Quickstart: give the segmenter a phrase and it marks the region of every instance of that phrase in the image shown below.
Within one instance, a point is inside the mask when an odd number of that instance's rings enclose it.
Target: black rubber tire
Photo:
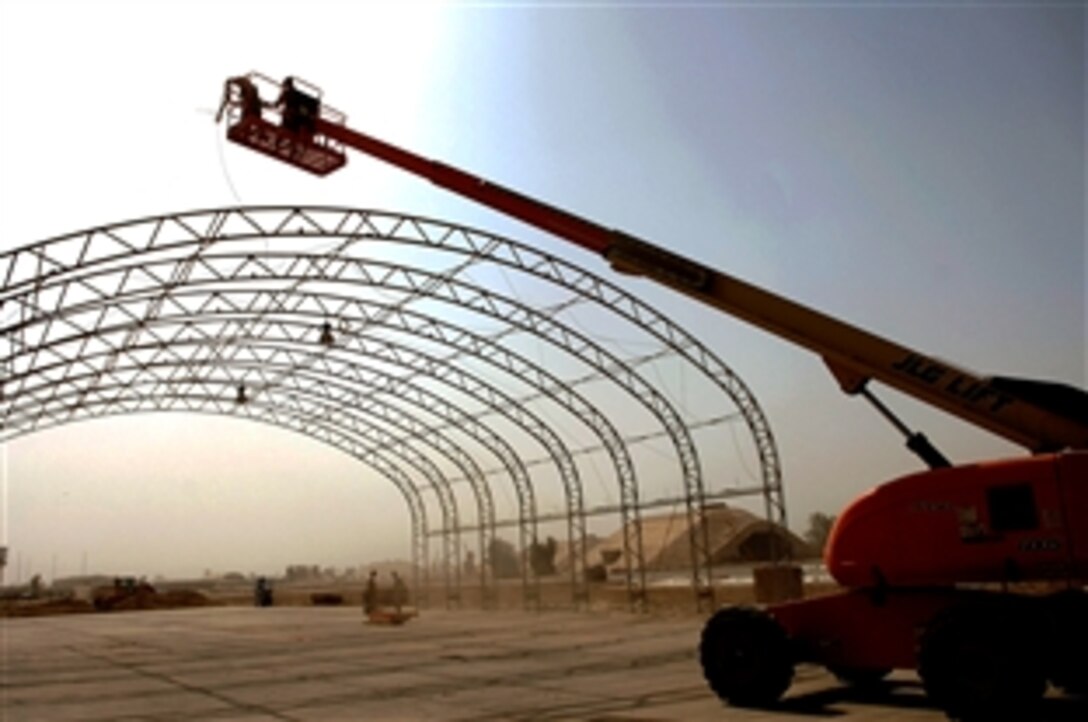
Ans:
[[[1025,614],[1012,605],[984,602],[950,608],[938,614],[927,626],[921,640],[918,671],[928,696],[945,710],[950,718],[965,720],[1031,720],[1031,711],[1046,691],[1046,673]]]
[[[842,683],[857,687],[872,687],[877,685],[891,673],[892,668],[879,668],[845,667],[830,665],[827,669]]]
[[[766,707],[774,704],[790,686],[795,671],[786,633],[774,618],[761,610],[745,607],[732,607],[718,611],[706,624],[701,635],[700,658],[704,675],[710,687],[719,697],[733,705],[744,707]]]
[[[1088,592],[1070,589],[1052,595],[1046,599],[1047,615],[1050,619],[1049,676],[1052,683],[1069,695],[1088,696]]]

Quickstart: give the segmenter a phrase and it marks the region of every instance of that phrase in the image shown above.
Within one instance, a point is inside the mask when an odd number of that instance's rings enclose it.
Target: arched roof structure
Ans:
[[[213,209],[141,219],[74,233],[0,254],[0,390],[4,440],[77,420],[118,414],[167,410],[236,415],[282,426],[335,446],[366,463],[400,489],[412,517],[412,550],[417,569],[428,569],[430,536],[442,536],[447,603],[457,603],[461,586],[461,535],[475,530],[480,560],[486,560],[497,527],[515,525],[523,552],[537,537],[541,490],[530,472],[530,455],[543,453],[561,485],[575,601],[586,599],[586,518],[609,507],[620,513],[631,603],[638,604],[645,586],[639,518],[644,505],[631,439],[667,438],[676,491],[689,517],[692,581],[699,599],[710,589],[710,549],[701,520],[707,498],[759,495],[769,520],[785,523],[780,467],[770,427],[753,395],[720,358],[683,328],[621,288],[567,261],[510,239],[434,220],[373,210],[285,206]],[[742,488],[707,488],[692,429],[700,425],[667,388],[642,372],[663,359],[679,365],[682,378],[695,377],[745,424],[759,468],[758,483]],[[587,506],[582,472],[574,456],[593,448],[608,460],[619,504]],[[518,508],[512,518],[497,517],[491,486],[496,476],[513,489]],[[651,351],[635,356],[609,336],[636,334]],[[467,523],[454,486],[469,486],[475,520]],[[434,497],[442,527],[431,531],[423,499]],[[481,563],[481,598],[491,598],[493,583]],[[608,334],[587,330],[587,312]],[[623,428],[627,418],[641,418],[643,427]],[[530,593],[537,580],[524,576],[522,582]],[[506,440],[514,428],[521,441]]]

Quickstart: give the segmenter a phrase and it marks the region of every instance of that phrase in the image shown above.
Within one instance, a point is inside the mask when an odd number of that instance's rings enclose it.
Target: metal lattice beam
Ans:
[[[106,264],[126,256],[194,246],[189,265],[181,265],[171,282],[184,278],[200,250],[213,244],[255,238],[268,242],[285,238],[343,238],[346,246],[356,239],[382,240],[440,249],[479,258],[551,280],[558,285],[578,292],[661,338],[664,343],[685,356],[723,389],[740,409],[754,437],[761,462],[769,516],[785,524],[785,507],[781,497],[781,471],[770,427],[756,401],[741,379],[700,341],[647,304],[594,274],[525,244],[466,227],[426,218],[373,210],[325,207],[268,206],[213,209],[134,220],[33,244],[0,257],[0,271],[4,287],[17,291],[33,285],[45,276],[61,276],[74,269]]]
[[[567,488],[580,484],[569,452],[564,443],[544,421],[499,390],[478,377],[442,363],[403,344],[343,335],[336,353],[350,353],[357,359],[375,359],[408,367],[416,374],[428,376],[477,399],[487,407],[520,425],[552,455]],[[319,362],[328,378],[350,378],[369,393],[365,396],[356,395],[342,399],[347,409],[372,407],[378,395],[383,394],[425,405],[451,425],[468,428],[481,425],[479,421],[436,402],[434,395],[406,380],[393,377],[357,362],[349,363],[326,354]],[[152,324],[159,330],[170,325],[176,326],[177,333],[169,337],[170,354],[163,354],[159,343],[147,343],[126,349],[124,355],[131,360],[126,368],[153,368],[169,358],[173,372],[163,380],[177,379],[179,375],[192,374],[202,355],[192,354],[197,360],[179,364],[172,359],[183,350],[215,347],[217,341],[202,328],[204,324],[231,323],[236,319],[217,317],[163,317]],[[251,351],[263,342],[271,353],[248,359],[257,368],[279,364],[297,375],[304,364],[298,360],[312,353],[313,344],[305,339],[313,329],[312,319],[294,320],[278,316],[269,330],[254,338],[225,334],[238,347]],[[57,394],[67,384],[79,385],[99,377],[96,361],[113,357],[109,350],[90,355],[84,348],[80,362],[90,368],[75,376],[68,374],[32,389],[24,386],[22,395],[30,408],[47,409],[51,395]],[[422,426],[402,427],[398,440],[427,437],[438,431]],[[99,335],[105,337],[127,333],[125,325],[101,328]],[[571,511],[582,516],[580,485],[578,493],[567,496],[577,505]],[[39,367],[39,371],[46,374],[62,365],[58,363]],[[274,387],[265,379],[258,379],[253,388]],[[59,346],[76,339],[57,338],[54,343]],[[19,419],[13,408],[8,413],[12,424]],[[132,383],[129,377],[117,379],[120,385]],[[75,398],[82,400],[85,395],[81,387]],[[121,369],[115,365],[110,372],[116,376]],[[584,585],[582,569],[578,567],[577,572]]]
[[[512,333],[530,333],[585,364],[631,396],[661,423],[679,462],[689,523],[693,581],[697,594],[710,589],[710,557],[703,507],[706,496],[696,449],[680,414],[633,366],[558,318],[562,310],[586,301],[641,329],[701,372],[731,399],[748,425],[760,460],[767,517],[786,520],[777,457],[770,429],[755,400],[733,372],[687,332],[623,290],[567,262],[507,239],[423,218],[354,209],[269,207],[210,210],[139,220],[60,237],[0,255],[0,311],[4,320],[0,348],[0,380],[6,399],[21,397],[35,368],[64,368],[50,382],[82,377],[80,403],[94,397],[97,386],[124,383],[118,371],[141,361],[132,352],[152,350],[152,361],[175,368],[159,385],[176,380],[196,360],[179,353],[181,335],[161,324],[164,318],[218,319],[220,325],[204,338],[224,369],[243,359],[246,347],[235,340],[277,338],[278,343],[313,344],[312,334],[290,329],[283,317],[335,320],[338,336],[358,354],[382,353],[381,361],[406,369],[398,384],[423,374],[484,393],[471,377],[452,382],[441,370],[470,355],[520,379],[532,376],[536,397],[557,400],[602,439],[619,476],[626,557],[643,570],[638,484],[621,437],[605,416],[574,391],[572,382],[561,380],[506,349],[500,341]],[[513,270],[569,293],[566,299],[544,311],[457,277],[480,263]],[[485,336],[406,308],[419,302],[440,303],[506,324],[504,330]],[[369,258],[369,248],[375,243],[414,246],[460,261],[436,270]],[[293,358],[288,365],[256,372],[265,388],[291,387],[290,379],[327,364],[325,351]],[[567,450],[564,477],[575,548],[580,541],[584,565],[584,508],[577,471]],[[483,473],[450,446],[436,450],[454,460],[473,488],[484,518],[490,491]],[[373,336],[379,330],[408,334],[453,350],[438,358]],[[487,393],[493,411],[527,406],[527,399]],[[396,298],[391,302],[352,297],[349,288],[377,289]],[[388,451],[405,442],[391,438],[375,447]],[[120,338],[101,333],[105,328],[124,328]],[[310,247],[320,241],[333,246],[316,254]],[[361,399],[383,394],[382,386],[369,389]],[[628,589],[640,588],[628,567]],[[556,434],[541,421],[541,434]]]
[[[552,343],[603,374],[628,393],[663,424],[676,451],[686,495],[691,540],[693,584],[698,592],[710,591],[710,556],[706,525],[702,523],[704,487],[696,449],[678,412],[663,395],[618,357],[581,332],[528,305],[468,282],[399,264],[328,255],[269,253],[263,255],[207,252],[199,258],[183,287],[209,291],[203,304],[190,312],[210,314],[226,295],[221,285],[268,281],[291,284],[316,281],[322,284],[357,284],[445,302],[500,321]],[[150,292],[158,294],[160,278],[169,277],[174,259],[156,260],[152,262],[123,264],[110,270],[106,282],[116,284],[110,296],[111,303],[128,302]],[[577,547],[572,559],[584,557],[584,523],[571,540]],[[67,315],[55,308],[45,310],[46,332],[58,320]],[[100,306],[103,301],[96,299],[74,306],[73,314]],[[626,489],[631,496],[625,508],[637,510],[637,489]],[[641,535],[640,523],[624,525],[624,534]],[[173,294],[165,298],[164,304],[178,305],[179,297]],[[571,498],[581,494],[577,484],[568,491]],[[333,310],[323,304],[316,310],[327,314]],[[21,324],[16,330],[24,330],[30,326]],[[576,468],[571,466],[569,473],[576,476]]]
[[[369,450],[338,428],[324,424],[321,418],[306,416],[294,408],[261,402],[240,405],[220,397],[189,393],[166,397],[125,397],[121,395],[85,403],[65,418],[44,417],[36,423],[8,431],[5,441],[46,429],[93,419],[150,412],[176,412],[242,418],[298,433],[343,452],[370,467],[391,482],[404,498],[409,512],[414,583],[422,605],[428,605],[427,592],[429,588],[429,529],[425,506],[415,484],[398,463],[391,461],[386,455]]]

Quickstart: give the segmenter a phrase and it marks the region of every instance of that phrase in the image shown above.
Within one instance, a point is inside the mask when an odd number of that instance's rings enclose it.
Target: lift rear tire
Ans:
[[[1082,696],[1088,695],[1088,593],[1071,589],[1054,594],[1046,600],[1051,627],[1050,633],[1052,657],[1049,661],[1051,682],[1067,694]]]
[[[950,717],[965,720],[1013,720],[1030,719],[1030,709],[1039,701],[1046,689],[1045,673],[1038,659],[1038,652],[1024,621],[1024,616],[1008,605],[981,604],[954,607],[941,612],[928,624],[921,641],[918,671],[929,697],[943,708]]]
[[[713,691],[721,698],[736,706],[747,707],[764,707],[774,704],[791,684],[794,672],[793,661],[786,633],[775,619],[763,611],[745,607],[733,607],[720,610],[708,621],[703,630],[700,647],[700,658],[705,678]]]

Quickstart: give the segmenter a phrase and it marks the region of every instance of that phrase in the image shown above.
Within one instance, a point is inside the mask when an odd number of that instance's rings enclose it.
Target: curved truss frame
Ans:
[[[336,449],[361,462],[389,480],[405,499],[410,518],[414,584],[420,595],[420,603],[427,607],[428,577],[430,567],[428,522],[426,508],[416,484],[404,471],[401,465],[374,451],[363,446],[340,428],[322,423],[322,419],[306,415],[293,408],[265,403],[239,405],[220,397],[206,395],[186,394],[169,397],[147,398],[116,398],[83,405],[67,418],[54,420],[8,437],[12,439],[24,434],[93,419],[132,414],[168,412],[239,418],[298,433]]]
[[[67,368],[59,378],[87,383],[81,403],[104,376],[114,376],[120,358],[132,356],[142,338],[150,334],[158,356],[169,356],[180,336],[165,338],[152,331],[170,318],[191,329],[195,319],[224,316],[221,306],[240,317],[211,336],[211,343],[232,349],[225,361],[233,361],[274,328],[286,329],[281,314],[336,322],[337,335],[357,345],[353,352],[364,355],[382,347],[389,363],[448,382],[442,375],[455,358],[469,353],[536,383],[537,392],[561,401],[601,437],[616,467],[620,488],[626,557],[643,571],[637,483],[625,446],[608,419],[565,383],[490,339],[403,307],[419,298],[437,300],[487,316],[548,341],[620,386],[661,422],[676,451],[681,470],[691,533],[693,584],[698,595],[710,589],[709,545],[702,520],[705,491],[695,447],[681,418],[669,401],[624,361],[551,314],[454,277],[459,271],[482,260],[539,278],[571,294],[565,305],[589,301],[639,326],[712,380],[735,404],[749,428],[760,459],[766,513],[773,521],[786,522],[778,459],[770,429],[754,398],[737,376],[705,346],[643,302],[601,278],[529,246],[475,230],[423,218],[363,210],[316,207],[256,207],[202,211],[138,220],[64,236],[0,255],[0,308],[18,318],[5,326],[0,354],[6,435],[12,431],[9,400],[22,396],[43,352],[56,356]],[[367,241],[378,241],[434,248],[463,258],[459,265],[440,273],[354,255]],[[494,529],[493,507],[488,521],[489,489],[478,466],[450,445],[439,449],[456,462],[477,498],[481,544]],[[336,247],[321,253],[224,251],[231,243],[282,238],[336,239]],[[454,349],[453,356],[440,359],[366,336],[376,326],[412,334]],[[565,481],[571,543],[580,543],[584,563],[584,512],[576,469],[567,452]],[[398,303],[380,304],[324,290],[347,282],[401,293]],[[91,364],[85,354],[91,339],[102,340],[108,314],[122,309],[121,343],[100,345],[102,366]],[[525,509],[535,525],[523,463],[511,465],[518,473],[519,517]],[[265,387],[274,387],[315,362],[295,360],[274,379],[262,378]],[[455,506],[448,497],[442,506],[446,530],[459,535]],[[79,339],[78,350],[57,351],[65,345],[54,336],[59,325],[68,327],[67,341]],[[312,343],[312,325],[302,334],[285,334],[277,343]],[[522,408],[517,399],[492,395],[494,409]],[[86,313],[99,313],[88,328],[70,320]],[[370,448],[384,451],[405,446],[391,439]],[[448,483],[432,472],[428,477],[436,492]],[[630,566],[627,582],[635,599],[645,583],[633,584]],[[438,431],[424,427],[410,432],[416,440]],[[248,344],[235,343],[247,331],[255,336]],[[173,353],[178,369],[190,361]],[[89,371],[73,375],[70,369],[78,366]],[[280,284],[273,288],[258,288],[269,281]],[[320,283],[322,292],[307,290]]]
[[[567,474],[568,486],[579,482],[567,471],[574,466],[569,449],[542,420],[519,406],[518,402],[480,378],[455,368],[444,368],[440,361],[401,344],[370,340],[346,360],[326,351],[315,361],[311,343],[293,349],[296,339],[267,333],[244,342],[251,355],[246,361],[200,358],[180,362],[156,357],[163,350],[158,342],[130,346],[126,355],[133,358],[127,366],[115,366],[112,373],[125,379],[124,384],[96,388],[89,396],[85,383],[98,377],[97,370],[66,375],[63,381],[46,381],[23,389],[24,402],[9,409],[9,424],[31,431],[39,420],[73,413],[93,398],[112,398],[112,393],[129,390],[148,377],[162,387],[150,391],[173,391],[173,384],[205,386],[207,377],[193,374],[194,369],[223,367],[251,371],[258,376],[247,387],[250,399],[282,387],[302,393],[338,389],[340,394],[329,398],[342,406],[324,408],[321,418],[343,420],[353,428],[359,421],[355,418],[361,410],[398,428],[398,437],[377,439],[374,451],[399,450],[415,468],[430,469],[434,467],[403,449],[404,442],[417,439],[430,444],[441,438],[441,447],[449,456],[461,458],[462,473],[481,480],[484,476],[470,456],[442,434],[442,428],[455,427],[475,437],[509,467],[518,497],[522,547],[535,538],[535,495],[523,462],[513,449],[489,427],[423,387],[361,362],[366,358],[390,361],[405,357],[414,362],[409,368],[473,397],[521,427],[556,458],[560,474]],[[170,349],[213,348],[216,342],[202,328],[211,318],[159,318],[152,326],[166,328],[172,325],[189,338],[171,337]],[[438,428],[425,421],[422,414],[408,414],[381,399],[379,393],[394,397],[436,417],[445,425]],[[274,327],[301,337],[309,335],[314,327],[310,321],[279,319]],[[479,504],[480,533],[494,527],[493,508]],[[436,470],[426,474],[432,489],[448,489],[449,482]],[[444,518],[451,518],[452,494],[439,495]],[[221,393],[233,394],[242,375],[230,378]],[[81,356],[88,364],[109,356],[107,351]],[[65,363],[40,366],[40,375],[64,369]],[[480,536],[481,559],[485,559],[489,537]],[[456,529],[448,524],[441,530],[445,536]],[[163,368],[172,371],[163,377],[155,372]],[[585,516],[577,497],[577,513]],[[456,601],[460,594],[455,591],[449,599]],[[345,342],[343,352],[352,351]],[[447,548],[457,549],[456,541]]]

